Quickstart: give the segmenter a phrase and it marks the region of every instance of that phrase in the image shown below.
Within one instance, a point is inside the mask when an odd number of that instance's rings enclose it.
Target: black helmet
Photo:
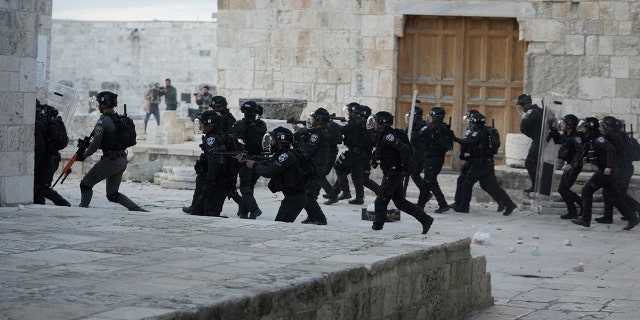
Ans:
[[[393,124],[394,116],[390,113],[386,111],[381,111],[377,113],[373,116],[374,120],[379,123],[390,126]]]
[[[441,107],[434,107],[430,110],[429,114],[430,116],[435,118],[439,118],[443,119],[445,117],[446,113],[445,109],[444,109]]]
[[[96,100],[99,104],[100,105],[104,105],[108,107],[116,107],[117,105],[117,97],[118,95],[112,92],[108,91],[104,91],[99,93],[96,95]]]
[[[418,116],[421,117],[423,116],[423,109],[417,106],[415,106],[414,112],[414,116]]]
[[[243,113],[262,114],[261,113],[259,109],[261,109],[255,101],[246,101],[240,107],[240,111]]]
[[[292,132],[288,129],[281,126],[279,126],[269,133],[270,136],[275,139],[276,143],[281,146],[287,146],[292,144],[294,140],[294,137]]]
[[[571,114],[566,114],[562,119],[563,122],[567,125],[571,127],[576,128],[579,122],[579,120],[575,115]]]
[[[353,112],[359,114],[362,112],[362,107],[359,103],[355,102],[352,102],[346,105],[346,107],[348,112]]]
[[[222,96],[215,96],[211,98],[210,106],[211,108],[222,107],[226,107],[228,104],[226,98]]]
[[[211,125],[215,127],[220,126],[222,122],[223,118],[223,116],[218,112],[210,110],[206,110],[208,111],[204,111],[200,116],[199,119],[203,125]]]
[[[470,123],[474,124],[483,125],[486,123],[486,117],[480,113],[478,112],[470,115]]]
[[[362,105],[360,106],[361,110],[361,114],[363,117],[367,117],[372,115],[372,109],[369,107],[365,105]]]
[[[316,120],[317,121],[325,123],[329,122],[330,118],[330,115],[328,111],[324,108],[319,108],[310,114],[310,117]]]
[[[532,103],[532,99],[530,95],[525,94],[521,94],[518,98],[517,103],[517,105],[524,107],[530,106]]]
[[[616,118],[612,116],[605,116],[600,122],[600,126],[603,127],[606,131],[610,131],[619,129],[623,126],[622,125],[621,121]]]
[[[578,130],[590,131],[594,131],[599,129],[599,121],[597,118],[593,117],[587,117],[579,122],[578,126]]]
[[[464,119],[470,119],[473,114],[475,114],[479,113],[479,111],[475,109],[470,109],[470,111],[469,109],[465,115],[464,114]]]

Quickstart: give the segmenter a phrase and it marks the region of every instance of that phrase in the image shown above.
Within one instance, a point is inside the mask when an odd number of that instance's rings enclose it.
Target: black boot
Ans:
[[[348,203],[350,204],[354,204],[359,205],[364,204],[364,202],[363,198],[356,198],[352,200],[349,200]]]
[[[505,210],[503,213],[504,216],[507,216],[511,214],[517,207],[517,205],[515,203],[511,202],[510,203],[506,205]]]

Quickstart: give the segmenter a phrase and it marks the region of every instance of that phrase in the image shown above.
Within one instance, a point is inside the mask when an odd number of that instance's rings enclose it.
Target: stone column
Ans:
[[[3,42],[0,46],[0,111],[0,164],[0,206],[9,206],[33,202],[34,138],[34,129],[36,90],[37,83],[43,82],[46,76],[49,57],[52,0],[24,0],[5,2],[0,3],[0,15],[3,21],[0,30],[0,38]]]

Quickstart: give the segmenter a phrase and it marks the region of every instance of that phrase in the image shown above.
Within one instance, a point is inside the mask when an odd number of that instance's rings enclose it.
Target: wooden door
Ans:
[[[423,109],[426,115],[433,106],[439,105],[447,111],[447,121],[451,119],[452,128],[457,136],[462,136],[465,130],[462,121],[463,116],[469,108],[478,110],[487,117],[489,126],[492,122],[500,132],[503,144],[496,160],[497,165],[504,163],[504,143],[508,132],[519,132],[520,116],[514,106],[523,89],[524,67],[524,56],[526,52],[526,43],[518,41],[518,25],[515,19],[503,18],[434,17],[428,16],[407,16],[405,26],[404,37],[399,41],[398,92],[396,104],[396,119],[403,119],[410,108],[413,91],[418,90],[419,106]],[[457,168],[458,146],[448,157],[447,162]],[[397,126],[406,128],[407,123],[399,122]]]

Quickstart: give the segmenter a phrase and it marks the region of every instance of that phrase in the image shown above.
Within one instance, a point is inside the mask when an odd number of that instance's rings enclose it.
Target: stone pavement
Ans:
[[[505,217],[495,211],[495,204],[474,205],[470,214],[450,212],[432,215],[437,219],[427,237],[419,235],[421,225],[404,213],[401,221],[386,224],[384,230],[377,232],[370,230],[371,222],[361,220],[360,206],[350,205],[343,201],[331,206],[323,206],[329,222],[328,226],[306,226],[298,223],[307,216],[303,211],[294,224],[272,222],[282,196],[261,187],[255,192],[264,214],[255,221],[237,219],[235,202],[227,201],[224,211],[230,219],[187,216],[181,212],[181,207],[187,204],[193,191],[162,189],[155,185],[123,182],[121,191],[152,212],[148,213],[131,213],[105,199],[104,182],[95,186],[91,209],[30,205],[19,208],[0,208],[0,236],[4,245],[0,251],[0,319],[69,319],[84,318],[81,308],[87,301],[111,303],[132,299],[145,290],[152,290],[161,295],[196,286],[213,273],[222,280],[246,271],[246,277],[269,266],[292,263],[302,255],[314,256],[328,242],[331,250],[354,254],[369,244],[406,239],[427,245],[471,237],[481,229],[490,231],[490,240],[481,245],[471,244],[472,256],[486,256],[496,306],[464,317],[472,320],[497,319],[638,319],[637,313],[640,309],[640,288],[639,280],[640,255],[635,242],[640,239],[640,228],[621,232],[624,222],[617,218],[613,226],[594,223],[590,229],[576,226],[553,215],[535,214],[517,209],[511,216]],[[116,237],[96,248],[91,244],[97,238],[84,235],[84,230],[129,235],[143,228],[146,223],[166,231],[166,240],[138,238],[140,248],[119,242]],[[112,309],[95,307],[93,319],[142,319],[146,317],[161,317],[169,311],[153,307],[154,301],[142,301],[150,307]],[[162,256],[149,256],[158,266],[132,269],[124,251],[163,247],[166,241],[179,241],[185,249],[168,251]],[[224,251],[230,241],[243,242],[242,233],[249,231],[265,241],[250,244],[281,251],[276,257],[265,255],[256,256],[234,255]],[[326,243],[316,248],[299,248],[278,240],[283,233],[308,236],[308,230],[316,230]],[[72,176],[55,188],[74,205],[79,203],[79,177]],[[210,255],[211,265],[192,266],[188,259],[193,254]],[[209,249],[200,252],[189,252],[188,245],[196,242]],[[59,248],[62,243],[86,250],[84,254]],[[111,265],[98,265],[91,261],[110,256]],[[166,276],[169,268],[183,274],[177,278]],[[212,226],[221,232],[216,235],[201,232]],[[431,213],[437,206],[431,200],[426,211]],[[106,272],[118,278],[99,278]],[[187,296],[193,301],[208,298]],[[75,293],[61,288],[78,288]],[[67,232],[46,233],[48,229]],[[183,298],[173,295],[176,304]],[[531,253],[534,245],[539,253]],[[368,204],[374,197],[367,195]],[[76,225],[65,225],[72,220]]]

